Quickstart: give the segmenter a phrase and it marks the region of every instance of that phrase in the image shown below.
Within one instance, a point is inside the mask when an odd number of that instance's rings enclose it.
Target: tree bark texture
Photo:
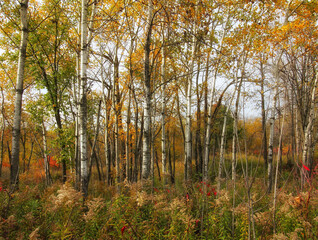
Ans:
[[[13,126],[12,135],[12,144],[11,167],[10,178],[11,190],[14,191],[18,187],[19,179],[19,168],[20,138],[21,117],[22,107],[22,100],[23,90],[24,74],[25,66],[26,54],[28,39],[28,20],[27,18],[28,0],[25,0],[20,2],[21,31],[21,39],[19,51],[19,55],[17,75],[17,80],[15,88],[16,93],[15,97],[14,114]]]
[[[153,9],[152,0],[148,0],[148,10],[146,40],[145,46],[144,69],[144,88],[145,92],[144,113],[144,117],[143,140],[143,148],[142,171],[142,179],[148,179],[150,174],[151,154],[151,101],[152,97],[151,90],[151,80],[150,57],[150,50],[152,30],[153,20]]]
[[[87,77],[88,55],[88,22],[87,18],[88,12],[88,4],[87,0],[82,0],[81,27],[81,57],[80,61],[81,69],[80,73],[81,77],[80,97],[79,101],[80,106],[79,117],[80,144],[81,172],[81,190],[84,196],[87,196],[88,192],[88,168],[87,135]]]

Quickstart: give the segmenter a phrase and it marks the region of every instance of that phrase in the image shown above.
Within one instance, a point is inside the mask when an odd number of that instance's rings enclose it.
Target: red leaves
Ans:
[[[206,182],[201,181],[200,183],[204,185],[206,185],[206,187],[208,192],[207,191],[207,196],[211,196],[213,192],[214,197],[215,196],[217,195],[217,191],[216,193],[215,188],[210,188],[211,186],[211,185],[206,183]],[[200,184],[197,184],[196,186],[199,191],[203,196],[204,192],[202,189],[201,187],[200,189]],[[209,191],[208,191],[209,189],[211,190]]]
[[[121,234],[123,235],[125,230],[127,229],[127,226],[123,226],[121,229]]]
[[[310,171],[310,170],[306,165],[302,164],[304,169],[308,171]]]
[[[186,201],[188,202],[190,200],[189,197],[189,193],[187,193],[186,196]]]

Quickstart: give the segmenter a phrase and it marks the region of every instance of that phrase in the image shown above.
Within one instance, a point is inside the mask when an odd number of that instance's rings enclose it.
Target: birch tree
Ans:
[[[151,152],[151,101],[152,97],[151,88],[151,81],[150,52],[151,40],[153,21],[154,16],[153,15],[153,5],[152,0],[148,0],[148,12],[147,21],[146,36],[144,62],[144,89],[145,93],[144,112],[144,118],[143,141],[143,148],[142,171],[142,178],[147,179],[150,174]]]
[[[185,136],[185,170],[184,175],[185,181],[191,180],[192,156],[192,142],[191,121],[191,110],[192,88],[192,79],[194,75],[193,73],[194,71],[194,67],[196,55],[197,45],[196,35],[197,29],[197,21],[198,7],[198,3],[199,2],[195,1],[195,7],[194,20],[192,40],[191,59],[189,74],[187,81],[187,88],[186,97],[187,101],[186,110],[186,115]]]
[[[4,137],[6,125],[5,122],[6,121],[5,119],[4,96],[3,90],[2,87],[0,87],[2,99],[1,104],[1,136],[0,145],[1,143],[0,150],[0,178],[2,175],[2,169],[4,154]]]
[[[88,5],[89,5],[87,0],[82,0],[81,21],[81,38],[80,69],[80,79],[81,77],[80,86],[80,90],[79,103],[80,107],[79,112],[79,122],[80,148],[81,170],[81,190],[84,196],[87,196],[88,192],[88,182],[89,178],[88,167],[88,155],[87,123],[87,72],[88,62],[89,44],[92,39],[92,35],[93,19],[94,18],[97,1],[94,1],[90,25],[88,30]]]
[[[316,91],[318,79],[318,73],[316,73],[316,75],[314,83],[311,94],[310,110],[308,119],[308,123],[305,129],[304,134],[304,140],[302,158],[303,164],[306,166],[301,166],[301,186],[303,187],[305,183],[306,179],[308,179],[309,175],[306,170],[305,167],[309,168],[311,164],[309,163],[308,158],[310,147],[310,141],[312,137],[312,130],[314,123],[315,119],[314,114],[316,95]]]
[[[28,20],[27,13],[29,0],[23,0],[19,2],[20,6],[21,28],[21,40],[19,50],[19,54],[17,75],[17,79],[15,89],[16,94],[15,95],[15,100],[14,117],[12,135],[12,146],[11,165],[10,180],[11,186],[11,190],[14,191],[18,187],[19,179],[19,168],[20,138],[21,115],[22,107],[22,103],[23,87],[25,64],[26,58],[26,54],[28,39]]]
[[[215,91],[215,85],[217,78],[221,61],[221,53],[223,48],[224,40],[228,26],[229,21],[230,17],[230,11],[228,11],[227,16],[227,18],[223,27],[220,44],[218,49],[218,53],[216,57],[216,64],[215,69],[213,75],[213,85],[211,91],[211,95],[210,104],[208,108],[207,120],[206,127],[206,132],[204,142],[204,155],[202,167],[203,179],[205,181],[209,180],[208,179],[208,169],[210,140],[211,140],[211,132],[213,116],[214,115],[213,110],[213,106]],[[220,100],[223,96],[222,94]],[[216,110],[215,108],[214,113]]]
[[[162,130],[161,128],[162,134],[161,138],[162,156],[162,169],[163,183],[166,184],[166,162],[167,158],[166,149],[166,134],[165,121],[166,101],[166,97],[165,90],[166,92],[165,75],[166,60],[165,57],[165,44],[164,29],[162,32],[162,43],[163,45],[161,50],[162,54],[161,73],[161,85],[162,83],[161,91],[162,107],[161,112]]]

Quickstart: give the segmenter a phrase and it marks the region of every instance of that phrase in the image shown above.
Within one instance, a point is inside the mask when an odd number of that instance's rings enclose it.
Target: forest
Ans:
[[[318,154],[316,150],[318,139],[318,91],[318,0],[0,0],[0,240],[23,239],[280,239],[318,239]]]

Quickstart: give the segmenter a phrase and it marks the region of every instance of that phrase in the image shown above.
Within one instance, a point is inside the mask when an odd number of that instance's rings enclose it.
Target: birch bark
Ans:
[[[147,34],[145,46],[144,70],[144,84],[145,94],[144,113],[144,117],[143,140],[143,148],[142,171],[142,179],[148,179],[150,174],[151,152],[150,153],[151,147],[151,90],[151,82],[150,59],[150,50],[152,30],[153,20],[153,7],[152,0],[148,0],[148,6],[147,29]]]
[[[167,183],[166,168],[167,155],[166,152],[166,140],[165,121],[166,99],[165,94],[166,89],[165,80],[165,48],[164,43],[165,45],[164,30],[162,33],[162,45],[163,43],[162,50],[162,54],[161,73],[161,85],[162,83],[161,92],[162,108],[161,112],[162,130],[161,128],[162,134],[161,138],[162,156],[162,171],[163,183],[165,184]]]
[[[316,73],[316,76],[314,84],[312,89],[311,98],[310,111],[308,120],[308,124],[306,126],[304,134],[304,140],[302,157],[302,161],[305,166],[310,167],[311,167],[311,165],[308,160],[308,155],[310,147],[310,141],[312,133],[312,129],[314,122],[315,118],[314,117],[315,100],[315,96],[318,79],[318,73]],[[307,171],[305,170],[303,166],[301,166],[301,186],[303,187],[305,183],[305,182],[309,175]]]
[[[18,67],[17,74],[17,80],[15,89],[16,93],[15,100],[13,127],[12,134],[12,144],[11,167],[10,178],[11,190],[14,191],[18,187],[19,179],[19,168],[20,138],[21,117],[22,107],[22,101],[23,89],[24,73],[26,56],[26,52],[28,40],[28,25],[27,12],[29,0],[24,0],[20,2],[20,6],[21,28],[21,39],[19,51]]]
[[[79,98],[80,103],[79,120],[80,141],[81,175],[81,190],[84,196],[87,196],[88,190],[88,164],[87,141],[87,77],[88,55],[88,22],[87,18],[88,12],[88,4],[87,0],[82,0],[81,27],[81,42],[80,71],[81,80],[80,93],[80,100]]]

